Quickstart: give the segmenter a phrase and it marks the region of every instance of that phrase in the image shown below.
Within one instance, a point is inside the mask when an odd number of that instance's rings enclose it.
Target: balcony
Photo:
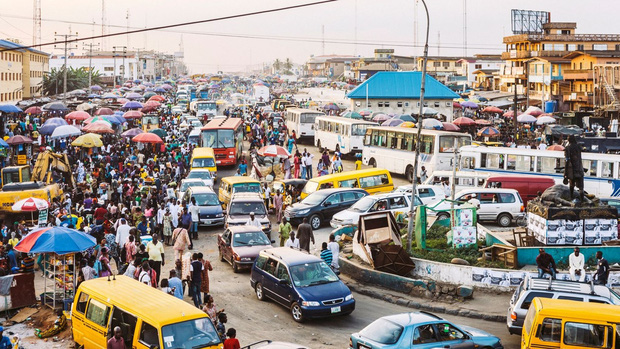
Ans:
[[[569,51],[517,51],[513,50],[508,52],[503,52],[501,56],[502,60],[526,59],[537,57],[562,57],[571,52]]]
[[[563,75],[565,80],[593,80],[593,70],[585,69],[566,69],[564,70],[563,71]]]
[[[564,102],[572,102],[576,103],[576,102],[588,104],[593,104],[593,98],[590,92],[571,92],[563,95],[562,98]]]
[[[508,44],[523,42],[620,42],[620,34],[581,34],[565,35],[525,34],[520,34],[518,35],[507,36],[503,38],[503,43]]]

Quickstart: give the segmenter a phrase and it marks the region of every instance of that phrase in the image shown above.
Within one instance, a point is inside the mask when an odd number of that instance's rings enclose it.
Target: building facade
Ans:
[[[25,47],[17,43],[6,40],[0,40],[0,50],[5,50],[0,53],[0,103],[15,103],[23,99],[37,98],[41,96],[41,84],[43,77],[49,70],[49,54],[44,52]]]
[[[499,72],[500,68],[504,63],[500,55],[487,55],[479,54],[481,55],[476,55],[472,58],[464,58],[457,61],[457,63],[461,63],[460,67],[456,67],[456,76],[466,77],[464,78],[470,88],[479,89],[490,89],[493,82],[489,80],[495,72]],[[485,74],[486,79],[480,79],[480,74],[481,72]]]

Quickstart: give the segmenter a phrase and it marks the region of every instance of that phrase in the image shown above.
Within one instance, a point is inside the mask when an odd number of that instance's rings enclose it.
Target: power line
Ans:
[[[145,32],[179,27],[213,22],[239,18],[248,17],[256,15],[279,12],[324,4],[340,1],[338,0],[323,0],[314,2],[289,6],[265,10],[257,11],[234,15],[225,16],[217,18],[187,22],[141,29],[94,36],[67,40],[65,43],[69,43],[103,38],[140,33]],[[28,46],[21,46],[17,48],[10,48],[0,49],[0,52],[11,51],[22,49],[34,48],[35,44]],[[58,43],[58,41],[36,45],[36,47],[50,46]]]

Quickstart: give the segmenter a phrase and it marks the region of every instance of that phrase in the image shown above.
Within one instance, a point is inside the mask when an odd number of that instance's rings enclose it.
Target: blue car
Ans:
[[[317,257],[301,251],[285,247],[279,247],[261,251],[252,267],[250,281],[258,299],[263,300],[270,299],[289,309],[294,320],[300,322],[310,318],[318,318],[350,314],[355,308],[355,301],[349,288],[345,285],[325,262]]]
[[[221,205],[217,195],[210,187],[189,187],[184,194],[183,199],[186,203],[191,203],[191,199],[194,198],[199,209],[199,225],[204,226],[224,226],[225,219]]]
[[[503,349],[500,339],[486,332],[466,326],[456,325],[433,314],[422,311],[386,316],[378,319],[359,332],[351,335],[349,349],[386,349],[405,348],[420,349],[447,348],[472,349],[476,348],[487,349]]]

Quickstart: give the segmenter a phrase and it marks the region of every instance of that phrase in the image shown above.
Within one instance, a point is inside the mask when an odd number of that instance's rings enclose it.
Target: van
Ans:
[[[554,299],[540,298],[534,298],[525,318],[521,340],[521,349],[538,348],[617,348],[620,344],[619,326],[620,318],[617,305],[597,304]]]
[[[251,270],[250,283],[259,301],[270,299],[288,309],[295,321],[302,322],[309,318],[318,318],[352,314],[355,308],[355,300],[350,290],[324,261],[318,257],[304,252],[286,247],[279,247],[264,250],[260,252]]]
[[[497,188],[514,189],[518,191],[526,206],[528,201],[537,197],[538,192],[542,193],[551,186],[555,185],[555,181],[552,177],[542,176],[530,176],[526,175],[514,176],[505,176],[500,175],[496,176],[489,176],[485,185],[486,188]]]
[[[77,291],[71,311],[72,333],[76,346],[86,349],[106,349],[108,340],[113,336],[115,327],[120,327],[126,348],[145,349],[158,348],[165,349],[180,348],[184,349],[203,348],[224,348],[214,326],[206,313],[187,303],[173,296],[123,275],[118,275],[111,279],[103,277],[82,282]]]
[[[238,192],[233,194],[227,207],[225,225],[226,228],[237,225],[245,225],[249,218],[251,213],[254,212],[255,218],[260,222],[262,231],[271,239],[271,232],[272,226],[268,216],[268,211],[263,198],[259,193],[251,192]]]
[[[198,146],[200,144],[200,140],[201,130],[198,128],[194,128],[189,134],[187,140],[188,143],[194,145],[194,146]]]
[[[313,178],[308,181],[302,190],[301,197],[303,199],[310,194],[320,189],[337,188],[360,188],[365,190],[370,194],[382,192],[391,192],[394,188],[393,181],[390,173],[387,169],[374,168],[354,171],[349,171],[322,176]]]
[[[510,334],[521,334],[522,327],[527,312],[532,302],[535,297],[543,298],[560,299],[577,301],[587,303],[600,303],[620,305],[620,297],[611,289],[603,285],[596,285],[574,281],[556,280],[535,278],[527,276],[519,285],[516,289],[511,298],[507,314],[507,326]]]
[[[233,194],[235,193],[244,192],[259,193],[264,198],[264,193],[260,182],[252,177],[244,176],[231,176],[222,178],[219,188],[218,195],[219,199],[225,209],[229,203]]]
[[[217,169],[214,151],[212,148],[204,147],[198,147],[193,150],[191,160],[191,170],[196,169],[208,169],[211,173],[214,179],[216,178],[217,174]]]

